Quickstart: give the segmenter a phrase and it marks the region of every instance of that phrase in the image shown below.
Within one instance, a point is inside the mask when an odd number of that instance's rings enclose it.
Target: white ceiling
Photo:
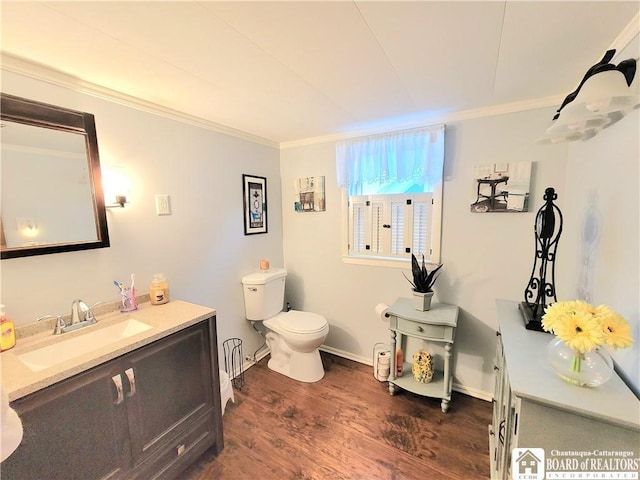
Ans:
[[[220,2],[194,1],[160,2],[15,2],[1,1],[1,43],[5,67],[18,58],[49,67],[80,80],[255,137],[277,144],[395,125],[410,125],[459,112],[565,95],[575,88],[588,68],[631,27],[636,35],[640,2],[592,1],[421,2],[375,1]]]

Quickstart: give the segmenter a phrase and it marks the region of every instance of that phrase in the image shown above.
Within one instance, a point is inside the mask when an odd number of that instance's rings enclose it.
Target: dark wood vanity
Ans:
[[[206,450],[211,449],[217,454],[223,449],[223,439],[216,332],[216,318],[214,314],[194,324],[16,400],[11,403],[23,422],[24,437],[20,446],[1,466],[3,480],[18,479],[129,479],[174,478]]]

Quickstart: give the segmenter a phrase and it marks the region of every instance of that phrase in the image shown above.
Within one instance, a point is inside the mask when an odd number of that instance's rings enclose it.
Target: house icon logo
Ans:
[[[511,468],[513,480],[543,480],[545,477],[544,460],[545,461],[544,449],[538,448],[515,448],[512,453],[512,463]]]

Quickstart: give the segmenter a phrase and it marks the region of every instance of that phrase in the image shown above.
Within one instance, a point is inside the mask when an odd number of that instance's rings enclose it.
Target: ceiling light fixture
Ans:
[[[633,59],[624,60],[616,66],[608,62],[613,58],[616,50],[608,50],[602,60],[590,68],[575,91],[567,96],[558,110],[546,132],[546,136],[538,140],[537,143],[556,143],[590,139],[603,130],[618,122],[631,110],[640,106],[640,95],[638,91],[638,82],[632,83],[635,76],[637,60]]]

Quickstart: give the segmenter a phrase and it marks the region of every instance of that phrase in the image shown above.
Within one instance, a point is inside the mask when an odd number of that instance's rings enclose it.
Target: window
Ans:
[[[412,253],[432,263],[440,262],[440,237],[442,186],[442,175],[444,159],[444,126],[434,127],[367,137],[339,143],[336,148],[336,163],[338,171],[338,184],[344,187],[343,258],[348,263],[362,263],[405,267]]]

